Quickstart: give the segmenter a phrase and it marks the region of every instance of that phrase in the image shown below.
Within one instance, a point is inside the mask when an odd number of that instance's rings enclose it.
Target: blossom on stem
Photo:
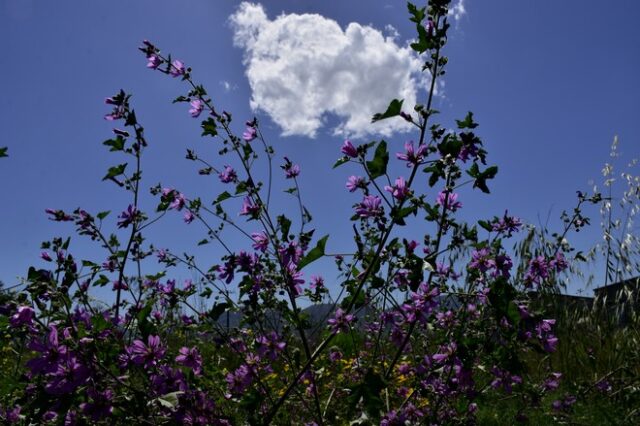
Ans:
[[[246,142],[250,142],[257,138],[257,130],[256,128],[252,126],[248,126],[244,132],[243,133],[242,137]]]
[[[418,147],[417,151],[415,150],[413,140],[404,144],[405,149],[405,153],[397,153],[396,156],[399,159],[407,162],[407,168],[421,163],[427,150],[427,146],[423,144]]]
[[[351,158],[355,158],[358,154],[357,150],[353,145],[350,140],[346,140],[341,148],[341,152],[345,155]]]
[[[148,368],[157,365],[158,361],[165,355],[165,349],[161,343],[160,337],[156,335],[148,335],[147,344],[140,340],[135,340],[126,350],[132,362],[138,365],[143,365]]]
[[[384,187],[384,190],[391,193],[393,197],[397,199],[398,201],[402,201],[409,194],[409,190],[403,177],[400,177],[395,180],[395,183],[393,187],[388,185]]]
[[[138,211],[136,207],[130,204],[127,209],[121,213],[118,217],[120,219],[117,223],[118,228],[126,228],[135,221],[138,215]]]
[[[196,118],[200,115],[203,110],[205,105],[203,101],[200,99],[193,99],[195,100],[191,100],[190,104],[191,108],[189,110],[190,115],[195,118]]]
[[[228,183],[235,182],[237,179],[237,175],[234,169],[228,165],[225,165],[223,170],[218,174],[219,178],[222,183]]]
[[[381,198],[377,196],[373,195],[366,195],[363,200],[356,208],[356,212],[360,217],[364,218],[381,216],[383,214],[383,210],[381,206]]]
[[[362,189],[366,188],[366,182],[364,178],[359,176],[353,176],[353,175],[348,178],[346,185],[346,189],[347,188],[349,192],[355,192],[357,188],[362,188]]]
[[[339,333],[343,330],[345,332],[349,330],[349,326],[355,319],[354,315],[348,314],[339,307],[335,312],[334,317],[327,321],[331,329],[335,333]]]
[[[191,368],[195,375],[200,375],[202,370],[202,357],[196,347],[191,348],[183,347],[179,349],[179,354],[174,360],[179,364]]]
[[[446,209],[454,212],[458,210],[458,209],[462,207],[462,203],[458,201],[458,194],[453,192],[441,191],[438,195],[436,200],[436,204],[444,207],[446,200]]]
[[[151,55],[147,57],[148,62],[147,65],[148,68],[156,70],[161,65],[163,61],[162,60],[159,56],[155,54],[151,54]]]
[[[250,197],[245,197],[239,215],[245,215],[255,219],[257,217],[260,210],[260,206],[256,204],[254,204]]]
[[[185,66],[183,62],[179,60],[175,60],[171,65],[169,73],[175,78],[185,74],[186,70]]]

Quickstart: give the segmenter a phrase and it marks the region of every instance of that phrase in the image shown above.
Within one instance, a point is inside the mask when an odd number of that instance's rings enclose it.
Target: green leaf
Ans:
[[[220,203],[225,200],[230,198],[231,196],[231,194],[229,192],[225,191],[218,195],[218,196],[214,202],[214,204],[216,204]]]
[[[185,392],[180,391],[176,391],[164,395],[156,399],[157,402],[164,407],[168,408],[172,410],[178,406],[179,402],[179,396]]]
[[[337,162],[333,165],[333,169],[334,169],[348,162],[350,157],[344,156],[342,157],[336,161]]]
[[[372,119],[372,123],[388,118],[393,117],[399,115],[402,109],[402,105],[404,100],[393,99],[390,103],[387,109],[383,114],[379,113],[374,114]]]
[[[110,151],[113,152],[118,151],[122,151],[124,148],[125,143],[125,139],[121,136],[117,136],[116,138],[107,140],[103,142],[103,145],[108,146],[110,147]]]
[[[320,258],[325,255],[325,248],[327,240],[330,235],[326,235],[321,238],[313,249],[307,253],[307,255],[302,259],[300,261],[298,265],[298,270],[300,270],[309,264]]]
[[[209,240],[205,238],[205,239],[200,240],[197,244],[199,246],[205,245],[209,243]]]
[[[102,211],[104,212],[100,212],[95,216],[100,220],[102,220],[106,218],[110,213],[110,211]]]
[[[101,180],[107,180],[123,174],[126,168],[127,164],[128,163],[124,163],[119,165],[115,166],[109,168],[107,173],[103,179]]]
[[[210,117],[200,123],[203,130],[202,135],[202,136],[206,136],[209,135],[213,137],[217,136],[218,132],[217,131],[217,127],[214,118]]]
[[[0,158],[4,157],[8,157],[7,150],[8,152],[8,147],[0,147]]]
[[[421,24],[421,23],[425,17],[425,8],[418,8],[413,4],[409,2],[407,4],[408,10],[411,15],[410,21],[415,23],[417,24]]]
[[[385,174],[389,160],[389,155],[386,142],[383,139],[376,148],[373,160],[371,161],[367,161],[367,167],[371,175],[371,179],[375,179]]]
[[[280,214],[277,218],[277,222],[281,231],[282,239],[286,242],[289,238],[289,233],[291,225],[291,221],[285,216]]]
[[[478,223],[481,227],[489,232],[492,232],[493,230],[493,229],[492,225],[488,222],[483,220],[479,220]]]
[[[217,321],[219,318],[230,306],[228,303],[224,302],[220,303],[218,303],[214,305],[212,309],[207,312],[207,317],[213,320],[213,321]]]
[[[463,129],[467,128],[471,129],[475,128],[479,125],[473,121],[473,114],[472,112],[468,112],[468,113],[464,120],[460,121],[461,120],[456,120],[459,129]]]
[[[365,412],[375,419],[379,418],[381,410],[385,407],[381,395],[382,392],[387,386],[381,374],[369,369],[366,373],[362,382],[350,388],[352,392],[348,399],[350,409],[353,410],[357,404],[359,404],[361,400],[364,405]]]

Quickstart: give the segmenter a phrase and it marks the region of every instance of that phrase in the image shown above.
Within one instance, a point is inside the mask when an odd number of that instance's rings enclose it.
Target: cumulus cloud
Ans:
[[[262,5],[243,2],[229,19],[234,33],[234,44],[244,50],[246,73],[252,91],[251,108],[265,112],[281,128],[283,135],[302,135],[314,137],[332,115],[338,118],[338,125],[332,129],[334,134],[351,137],[362,137],[373,134],[386,136],[410,129],[410,125],[398,117],[371,124],[371,118],[374,113],[383,112],[394,97],[404,99],[405,111],[413,111],[419,89],[426,87],[429,76],[421,72],[422,63],[408,46],[399,46],[395,41],[396,34],[392,33],[385,37],[382,32],[369,26],[351,23],[343,30],[336,21],[317,14],[283,14],[273,19],[269,19]]]
[[[466,13],[465,2],[465,0],[459,0],[449,8],[449,16],[453,17],[455,21],[459,21]]]

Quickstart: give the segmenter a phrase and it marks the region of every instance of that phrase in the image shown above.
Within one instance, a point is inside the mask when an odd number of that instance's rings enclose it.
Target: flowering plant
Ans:
[[[528,291],[553,287],[571,260],[561,238],[547,250],[522,256],[523,266],[515,272],[513,254],[503,245],[524,227],[518,218],[508,214],[467,224],[458,214],[468,207],[463,195],[469,186],[486,193],[499,168],[490,166],[471,111],[452,130],[434,122],[437,112],[433,107],[436,84],[447,66],[448,0],[432,0],[427,7],[407,6],[418,35],[410,47],[422,57],[429,82],[427,101],[408,111],[397,98],[371,120],[405,120],[416,133],[393,157],[385,140],[363,144],[344,141],[334,167],[354,167],[360,174],[349,177],[345,188],[358,196],[353,207],[354,252],[333,257],[336,273],[306,278],[304,267],[327,257],[328,235],[317,238],[310,213],[303,204],[298,179],[303,170],[287,156],[280,167],[301,210],[298,219],[276,213],[272,200],[274,149],[266,141],[255,118],[238,127],[229,112],[217,110],[205,88],[193,79],[192,69],[146,40],[141,47],[150,69],[180,80],[189,89],[173,102],[188,105],[187,114],[200,121],[203,137],[213,139],[223,162],[211,161],[189,149],[186,158],[200,165],[199,175],[215,177],[222,190],[210,205],[173,187],[153,186],[150,193],[158,199],[155,213],[142,211],[142,156],[150,147],[131,103],[131,95],[122,91],[105,100],[111,109],[104,118],[119,126],[103,145],[128,161],[111,166],[103,177],[129,193],[132,199],[117,217],[113,233],[107,232],[109,212],[46,210],[53,221],[74,223],[78,234],[89,238],[105,249],[105,260],[81,260],[70,252],[70,239],[57,238],[43,244],[42,258],[51,268],[29,270],[26,291],[2,308],[3,326],[11,335],[10,344],[19,355],[14,367],[19,376],[1,398],[0,418],[9,423],[94,424],[177,424],[210,425],[255,424],[473,424],[487,399],[498,394],[519,400],[521,416],[530,411],[569,410],[575,399],[570,395],[552,407],[539,404],[546,394],[557,389],[562,376],[543,361],[559,347],[554,321],[530,305]],[[185,224],[200,224],[207,233],[201,244],[216,243],[222,254],[218,263],[203,268],[194,258],[148,244],[144,232],[171,211],[179,212]],[[228,227],[247,238],[245,250],[233,250],[223,239],[221,229]],[[301,307],[329,301],[330,306],[315,323]],[[97,304],[91,295],[95,287],[112,287],[113,301]],[[199,279],[178,283],[169,273],[178,267],[186,267]],[[566,225],[563,235],[583,225],[585,220],[578,212]],[[337,278],[341,295],[334,299],[324,282]],[[392,160],[403,166],[406,175],[390,177]],[[268,168],[266,181],[257,171],[261,160]],[[596,200],[581,195],[579,203]],[[232,327],[231,314],[241,315]]]

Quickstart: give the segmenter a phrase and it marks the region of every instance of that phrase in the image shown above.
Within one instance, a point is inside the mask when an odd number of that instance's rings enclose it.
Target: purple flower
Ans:
[[[246,142],[250,142],[257,138],[257,130],[256,128],[252,126],[248,126],[243,133],[242,137]]]
[[[148,55],[147,60],[148,60],[147,67],[151,69],[156,69],[161,65],[163,61],[162,60],[158,55],[153,54],[149,56]]]
[[[479,250],[475,250],[472,254],[472,260],[469,264],[469,269],[477,269],[481,272],[485,272],[490,269],[494,268],[496,265],[495,260],[492,259],[492,255],[490,249],[486,247],[484,247]]]
[[[379,196],[366,195],[363,200],[356,208],[356,213],[362,218],[382,216],[383,210],[381,206],[381,200]]]
[[[189,112],[192,117],[196,118],[200,115],[203,110],[205,105],[203,101],[199,99],[195,99],[190,102],[191,107],[189,110]]]
[[[81,386],[85,384],[90,375],[90,370],[85,366],[79,363],[76,357],[68,357],[65,361],[60,363],[56,371],[49,375],[49,379],[45,387],[46,392],[53,395],[65,395],[71,393]]]
[[[185,223],[190,224],[195,218],[194,214],[191,211],[187,210],[186,210],[183,216],[183,219]]]
[[[148,368],[156,365],[159,360],[165,355],[165,349],[162,345],[159,336],[155,335],[150,335],[147,340],[147,344],[140,340],[134,340],[133,344],[126,349],[131,359],[131,361],[138,365],[143,365]]]
[[[427,146],[423,144],[418,147],[417,151],[415,150],[413,141],[404,143],[405,153],[397,153],[396,156],[399,159],[407,162],[407,167],[421,163],[427,150]]]
[[[103,418],[108,417],[112,414],[113,410],[112,402],[113,398],[113,391],[109,389],[102,392],[97,391],[90,387],[87,392],[88,396],[91,398],[91,402],[80,403],[80,408],[85,415],[90,416],[93,421],[96,422]]]
[[[287,264],[287,269],[289,281],[289,286],[295,297],[302,295],[302,290],[301,286],[306,281],[302,277],[303,273],[297,270],[296,263],[291,262]]]
[[[548,260],[543,256],[541,255],[536,257],[529,262],[529,268],[525,277],[525,283],[529,285],[532,283],[539,285],[544,281],[549,278],[551,265],[549,265]]]
[[[23,325],[31,326],[32,325],[35,312],[30,306],[19,306],[16,313],[10,318],[10,325],[13,327],[19,327]]]
[[[281,168],[285,171],[285,175],[287,179],[289,179],[297,177],[300,173],[300,166],[296,164],[294,164],[286,157],[284,157],[285,161],[285,163]]]
[[[558,372],[555,372],[550,374],[550,378],[549,376],[544,382],[543,387],[546,391],[549,391],[554,390],[558,388],[560,383],[559,383],[562,376],[562,374]]]
[[[200,375],[202,370],[202,357],[196,347],[191,348],[183,347],[179,350],[179,355],[174,359],[179,364],[188,367],[192,369],[195,375]]]
[[[179,211],[184,207],[186,203],[186,199],[184,195],[184,194],[174,190],[172,196],[173,194],[173,199],[169,206],[170,209],[174,209]]]
[[[256,338],[256,342],[258,345],[258,354],[262,357],[266,357],[274,361],[277,359],[279,353],[283,351],[286,347],[286,343],[280,339],[280,337],[273,331],[268,334],[260,336]]]
[[[505,211],[504,217],[492,223],[492,230],[499,233],[503,233],[510,237],[514,232],[519,231],[522,225],[521,219],[513,216],[508,216],[508,212]]]
[[[243,364],[232,373],[228,373],[225,378],[228,386],[229,391],[234,394],[242,394],[247,387],[252,383],[253,374],[249,366]]]
[[[228,165],[225,165],[223,171],[218,174],[219,178],[222,183],[228,183],[235,182],[237,179],[237,175],[234,169]]]
[[[256,204],[253,204],[253,203],[250,197],[245,197],[239,215],[245,215],[249,216],[254,219],[256,219],[257,218],[260,211],[260,206]]]
[[[60,346],[57,327],[51,324],[49,333],[46,339],[42,342],[33,339],[29,344],[29,348],[34,351],[38,352],[42,355],[33,358],[27,362],[27,367],[31,370],[31,374],[36,375],[42,373],[54,373],[58,368],[59,364],[67,358],[68,348],[62,344]]]
[[[458,209],[462,207],[462,203],[458,201],[458,194],[451,192],[447,193],[446,191],[441,191],[438,196],[436,200],[436,204],[444,207],[446,199],[446,209],[447,209],[453,212],[457,211]]]
[[[49,252],[43,251],[40,256],[42,259],[48,262],[52,261],[52,259],[48,253]]]
[[[341,152],[347,156],[353,158],[357,157],[358,155],[357,149],[354,147],[350,140],[346,140],[341,148]]]
[[[138,216],[138,212],[137,208],[130,204],[127,209],[121,213],[118,217],[120,219],[117,223],[118,228],[126,228],[135,221],[137,216]]]
[[[349,192],[354,192],[359,188],[366,188],[366,183],[364,178],[359,176],[350,176],[347,181],[346,186]]]
[[[268,237],[264,231],[263,231],[261,232],[252,233],[251,236],[254,241],[254,245],[253,243],[252,246],[255,250],[259,250],[265,253],[268,247],[268,241],[269,243]]]
[[[393,187],[389,186],[388,185],[384,187],[384,190],[391,193],[393,197],[397,199],[398,201],[402,201],[409,193],[409,189],[407,188],[406,183],[403,177],[397,178]]]
[[[171,65],[170,71],[170,75],[174,77],[178,77],[185,74],[186,70],[185,66],[183,62],[179,60],[175,60]]]
[[[342,331],[348,331],[350,325],[355,319],[354,315],[350,314],[346,314],[340,307],[335,312],[334,317],[327,321],[330,326],[331,330],[335,333],[339,333]]]

